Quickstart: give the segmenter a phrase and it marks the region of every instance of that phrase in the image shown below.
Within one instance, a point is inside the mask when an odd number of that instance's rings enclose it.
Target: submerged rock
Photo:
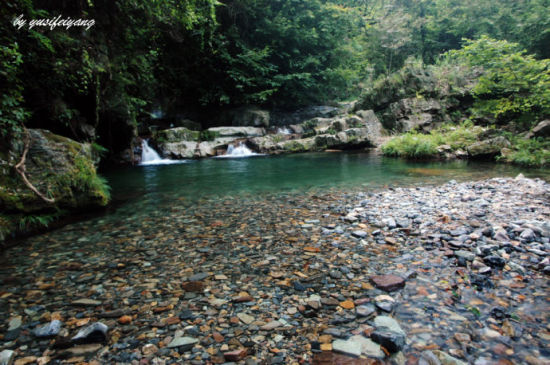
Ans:
[[[58,335],[61,329],[62,324],[61,321],[57,320],[53,320],[48,324],[41,327],[36,328],[33,332],[33,334],[37,337],[49,337]]]
[[[71,342],[79,344],[98,343],[105,342],[107,339],[107,335],[108,327],[104,324],[100,322],[96,322],[80,330],[76,335],[71,338]]]

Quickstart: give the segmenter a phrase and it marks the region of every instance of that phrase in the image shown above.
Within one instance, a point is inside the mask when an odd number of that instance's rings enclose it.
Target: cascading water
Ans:
[[[225,155],[218,156],[216,157],[223,158],[236,158],[245,157],[256,156],[260,156],[263,154],[259,154],[254,152],[247,147],[246,146],[243,142],[240,142],[238,146],[230,145],[229,145]]]
[[[278,134],[288,135],[292,134],[292,132],[288,127],[279,127],[278,129],[277,127],[276,134]]]
[[[151,147],[148,144],[148,140],[142,139],[142,150],[141,161],[140,165],[154,165],[171,164],[184,163],[184,160],[177,160],[165,159],[161,158],[159,154]]]

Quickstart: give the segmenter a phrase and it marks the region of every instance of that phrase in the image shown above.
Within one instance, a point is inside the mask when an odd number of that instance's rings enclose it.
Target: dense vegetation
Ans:
[[[180,1],[90,0],[58,1],[7,0],[0,7],[2,22],[0,26],[0,125],[3,136],[16,132],[23,126],[44,127],[78,140],[95,139],[112,151],[126,147],[130,141],[133,126],[148,118],[153,109],[161,109],[173,114],[249,104],[288,108],[352,98],[380,75],[387,75],[403,66],[406,59],[413,56],[427,64],[433,63],[442,52],[462,47],[462,38],[476,39],[483,35],[515,42],[534,56],[526,62],[549,57],[550,31],[550,1],[478,0],[454,1],[426,0],[411,1],[294,0],[202,0]],[[75,27],[69,29],[40,27],[19,29],[12,24],[12,18],[22,14],[25,19],[52,18],[59,14],[76,18],[95,19],[95,25],[88,30]],[[485,107],[490,108],[511,107],[501,103]],[[468,59],[473,64],[484,59]]]
[[[466,150],[467,146],[487,136],[487,129],[491,130],[491,135],[501,135],[511,142],[510,150],[497,158],[524,165],[537,166],[550,164],[550,143],[547,138],[525,138],[528,131],[550,115],[550,59],[538,60],[521,49],[519,45],[505,41],[497,41],[484,36],[475,41],[466,41],[463,48],[444,53],[436,65],[408,64],[397,73],[381,79],[366,91],[361,101],[364,106],[374,106],[383,97],[379,94],[386,92],[391,100],[401,97],[410,97],[414,92],[417,97],[437,96],[440,101],[454,97],[466,99],[456,105],[450,105],[448,112],[453,108],[451,124],[425,134],[412,131],[383,145],[383,152],[388,155],[410,158],[427,158],[441,155],[444,151],[442,146],[448,146],[451,151]],[[468,78],[468,74],[477,76]]]

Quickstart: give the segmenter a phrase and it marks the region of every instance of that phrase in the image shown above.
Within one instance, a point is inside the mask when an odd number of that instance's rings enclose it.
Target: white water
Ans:
[[[279,134],[288,135],[292,134],[292,131],[287,127],[283,127],[281,128],[277,128],[276,134]]]
[[[148,145],[148,141],[144,139],[142,142],[142,150],[141,161],[140,165],[144,166],[149,165],[159,165],[172,164],[185,163],[185,160],[177,160],[165,159],[161,158],[159,154],[151,147]]]
[[[238,146],[230,145],[229,145],[225,155],[217,156],[219,158],[237,158],[255,156],[260,156],[263,154],[259,154],[254,152],[248,148],[244,144],[243,142],[240,142]]]

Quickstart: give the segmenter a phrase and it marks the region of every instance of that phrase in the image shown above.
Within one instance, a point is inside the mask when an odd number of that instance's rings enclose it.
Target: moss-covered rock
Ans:
[[[180,127],[178,128],[174,128],[162,130],[157,131],[154,135],[153,138],[157,144],[165,143],[170,142],[178,142],[187,141],[185,142],[199,141],[200,131],[194,131],[184,127]]]
[[[26,144],[21,140],[12,140],[10,146],[0,154],[0,209],[3,213],[0,219],[0,241],[15,233],[28,231],[38,226],[46,225],[64,212],[95,207],[105,206],[110,198],[108,185],[96,172],[95,164],[97,160],[91,145],[87,143],[78,143],[68,138],[56,135],[46,130],[29,130],[30,143],[25,163],[25,174],[30,183],[43,195],[55,201],[54,203],[48,203],[31,190],[24,182],[14,167],[20,160]]]
[[[467,151],[469,155],[473,158],[488,158],[496,156],[500,154],[502,149],[511,147],[511,143],[503,136],[499,136],[497,137],[480,141],[473,144],[467,147]]]

